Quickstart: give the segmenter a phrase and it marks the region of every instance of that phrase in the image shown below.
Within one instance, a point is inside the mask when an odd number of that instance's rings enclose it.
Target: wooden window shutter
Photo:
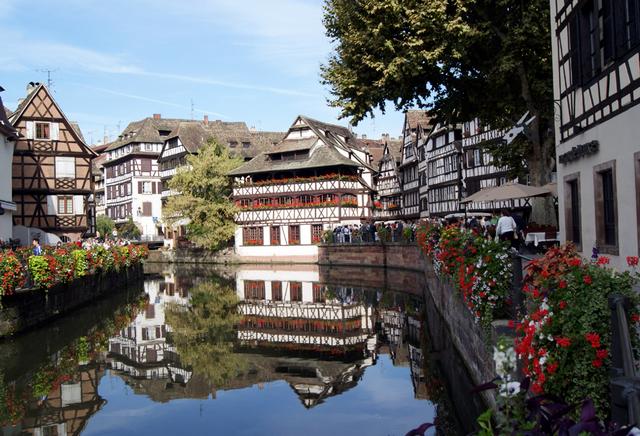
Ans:
[[[50,134],[51,140],[58,140],[59,138],[59,123],[53,122],[54,123],[50,123]]]
[[[143,182],[139,181],[138,184],[138,194],[144,193],[143,192]]]
[[[152,194],[156,194],[157,192],[156,182],[151,182],[152,188]]]
[[[35,133],[35,123],[32,121],[27,121],[26,124],[26,133],[27,139],[34,139]]]

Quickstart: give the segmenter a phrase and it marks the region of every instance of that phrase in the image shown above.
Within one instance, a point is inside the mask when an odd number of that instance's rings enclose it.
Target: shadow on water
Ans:
[[[177,430],[187,434],[201,433],[213,425],[221,434],[250,433],[257,428],[268,434],[402,434],[424,422],[438,420],[438,434],[465,434],[473,429],[476,417],[484,409],[479,398],[470,397],[471,381],[434,306],[425,301],[423,276],[416,272],[375,268],[318,267],[311,265],[272,266],[259,265],[220,269],[154,265],[153,276],[146,277],[143,300],[136,289],[115,294],[41,329],[0,344],[0,416],[5,434],[37,433],[42,434],[169,434]],[[132,400],[145,405],[145,425],[130,418],[121,424],[111,416],[126,413]],[[187,419],[179,400],[199,401],[200,420]],[[202,401],[216,400],[216,407],[204,414]],[[279,410],[288,411],[280,420],[271,419]],[[160,409],[158,402],[171,406]]]

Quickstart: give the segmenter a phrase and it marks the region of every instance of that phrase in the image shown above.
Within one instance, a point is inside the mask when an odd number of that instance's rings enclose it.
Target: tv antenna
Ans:
[[[192,98],[190,101],[190,107],[191,109],[190,114],[191,120],[194,120],[194,102]]]
[[[58,69],[50,69],[45,68],[41,69],[37,69],[36,72],[46,73],[47,75],[47,87],[49,91],[53,91],[52,87],[54,83],[52,77],[51,77],[54,72],[58,71]]]

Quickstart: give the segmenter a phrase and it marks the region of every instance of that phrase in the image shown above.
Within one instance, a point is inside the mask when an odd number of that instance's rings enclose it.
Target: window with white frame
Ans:
[[[56,178],[75,178],[75,157],[57,156],[55,159],[55,174]]]
[[[35,125],[35,138],[38,139],[51,139],[50,124],[51,123],[45,122],[36,122]]]
[[[142,193],[145,194],[151,194],[152,192],[152,182],[148,181],[144,181],[142,184]]]

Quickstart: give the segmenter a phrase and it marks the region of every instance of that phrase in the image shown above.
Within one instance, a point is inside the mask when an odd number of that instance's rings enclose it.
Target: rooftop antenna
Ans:
[[[194,103],[193,99],[190,100],[191,106],[190,104],[191,110],[190,114],[191,120],[194,120]]]
[[[51,76],[54,72],[58,71],[58,69],[50,69],[45,68],[41,69],[37,69],[36,72],[47,73],[47,87],[49,91],[53,92],[53,87],[54,83]]]

